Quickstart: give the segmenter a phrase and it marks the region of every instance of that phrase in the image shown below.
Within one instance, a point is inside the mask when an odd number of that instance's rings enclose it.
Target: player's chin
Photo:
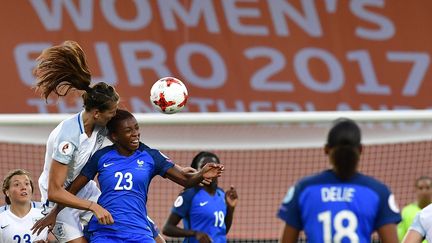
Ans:
[[[129,142],[128,146],[131,151],[134,151],[138,149],[139,147],[139,142],[134,142],[134,141],[130,143]]]

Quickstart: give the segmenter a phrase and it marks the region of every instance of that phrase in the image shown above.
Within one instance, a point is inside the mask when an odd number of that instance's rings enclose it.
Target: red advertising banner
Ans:
[[[45,103],[33,89],[35,81],[31,71],[35,64],[35,59],[44,48],[69,40],[74,40],[81,44],[87,55],[94,81],[104,81],[114,85],[122,98],[122,105],[134,112],[153,112],[149,99],[150,88],[157,79],[166,76],[174,76],[185,82],[190,95],[187,111],[195,112],[355,110],[424,109],[432,107],[430,58],[432,47],[432,34],[430,30],[432,2],[428,0],[407,1],[399,0],[225,0],[221,1],[205,0],[78,0],[72,1],[51,0],[3,1],[1,7],[0,65],[2,69],[1,113],[37,113],[74,112],[82,108],[80,96]]]

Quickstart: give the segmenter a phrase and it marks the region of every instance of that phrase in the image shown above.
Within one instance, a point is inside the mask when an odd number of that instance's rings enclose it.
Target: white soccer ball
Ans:
[[[171,114],[176,113],[182,110],[185,106],[187,102],[188,98],[188,92],[186,87],[183,82],[176,78],[172,77],[164,77],[155,82],[152,87],[150,93],[150,100],[152,105],[160,112],[167,114]]]

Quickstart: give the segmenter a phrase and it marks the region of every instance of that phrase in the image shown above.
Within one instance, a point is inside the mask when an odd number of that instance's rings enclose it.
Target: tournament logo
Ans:
[[[291,201],[294,195],[295,189],[295,187],[293,186],[291,187],[290,187],[288,191],[283,200],[283,204],[284,202],[285,204]]]
[[[178,196],[174,203],[174,207],[180,207],[183,203],[183,197],[182,196]]]
[[[62,155],[71,155],[73,151],[73,146],[70,142],[66,141],[64,141],[60,143],[58,147],[59,151]]]
[[[395,198],[393,194],[391,194],[388,199],[388,203],[389,207],[393,212],[398,213],[400,212],[400,210],[396,202]]]

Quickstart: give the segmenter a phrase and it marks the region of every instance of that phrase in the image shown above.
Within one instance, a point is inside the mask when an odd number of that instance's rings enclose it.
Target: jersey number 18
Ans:
[[[323,239],[325,243],[337,243],[341,242],[343,238],[348,238],[352,242],[359,242],[359,238],[356,231],[358,225],[358,221],[356,215],[352,212],[348,210],[343,210],[338,212],[332,217],[332,211],[325,211],[318,214],[318,221],[322,223],[323,227]],[[332,237],[332,228],[334,228],[335,233]]]

